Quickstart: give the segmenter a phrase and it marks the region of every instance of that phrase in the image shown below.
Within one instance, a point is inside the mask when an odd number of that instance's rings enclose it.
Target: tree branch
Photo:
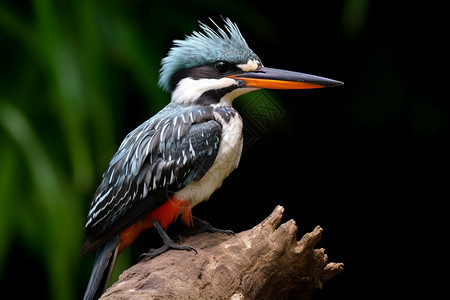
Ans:
[[[342,271],[343,263],[327,263],[327,256],[323,249],[313,249],[321,238],[322,230],[318,225],[312,232],[304,234],[300,241],[296,240],[297,227],[295,221],[291,220],[279,226],[284,208],[278,205],[268,217],[252,229],[230,236],[218,233],[207,233],[185,238],[184,242],[198,249],[198,255],[192,252],[178,251],[169,251],[153,259],[140,262],[122,273],[116,283],[104,293],[102,300],[122,299],[279,299],[290,297],[297,299],[311,299],[314,293],[325,282]]]

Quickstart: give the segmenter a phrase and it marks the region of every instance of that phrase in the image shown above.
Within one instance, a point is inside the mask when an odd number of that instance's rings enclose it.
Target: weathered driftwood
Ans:
[[[279,226],[284,209],[279,205],[266,219],[252,229],[234,235],[227,235],[219,233],[205,233],[185,238],[182,242],[196,248],[198,253],[183,251],[169,251],[153,259],[140,262],[123,272],[118,281],[100,298],[104,300],[119,299],[282,299],[287,297],[294,299],[310,299],[318,288],[325,282],[343,270],[343,263],[327,263],[327,256],[322,249],[313,249],[321,238],[322,230],[318,225],[312,232],[304,234],[300,241],[296,240],[297,229],[295,221],[291,220]]]

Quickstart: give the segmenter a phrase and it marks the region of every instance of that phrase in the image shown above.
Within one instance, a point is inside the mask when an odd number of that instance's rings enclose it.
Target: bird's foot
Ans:
[[[214,227],[209,223],[198,218],[193,216],[194,225],[194,229],[187,229],[182,232],[181,235],[195,235],[200,233],[209,232],[216,233],[216,232],[230,235],[234,235],[235,234],[232,230],[228,230],[220,229]]]
[[[171,249],[180,250],[194,251],[197,255],[198,254],[197,250],[193,247],[188,245],[180,245],[172,241],[171,243],[167,243],[162,246],[162,247],[155,249],[151,249],[146,253],[141,254],[140,259],[140,260],[147,259],[151,259]]]
[[[193,251],[197,254],[198,254],[197,250],[193,247],[188,245],[181,245],[174,242],[167,234],[162,228],[158,221],[152,221],[153,224],[155,228],[163,240],[164,245],[162,247],[155,249],[151,249],[146,253],[141,254],[140,259],[140,260],[147,259],[151,259],[171,249],[178,250],[182,250]]]

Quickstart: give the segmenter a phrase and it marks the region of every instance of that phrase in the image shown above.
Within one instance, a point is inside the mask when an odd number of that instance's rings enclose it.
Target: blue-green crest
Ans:
[[[245,40],[241,34],[236,24],[228,18],[225,21],[225,30],[221,28],[211,20],[217,28],[216,32],[210,27],[200,22],[200,26],[203,32],[194,31],[192,35],[188,36],[183,40],[174,40],[174,45],[170,50],[165,58],[162,59],[161,64],[160,75],[158,84],[165,90],[169,91],[169,84],[171,76],[177,71],[182,69],[209,64],[219,61],[226,61],[235,64],[244,64],[251,60],[260,60],[257,56],[248,46]]]

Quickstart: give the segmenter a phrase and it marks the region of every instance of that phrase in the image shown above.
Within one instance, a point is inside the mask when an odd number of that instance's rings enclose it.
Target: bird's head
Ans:
[[[164,90],[172,92],[172,102],[188,105],[220,103],[224,105],[231,105],[232,100],[238,96],[261,88],[276,89],[306,89],[328,87],[340,85],[344,83],[322,77],[301,73],[264,67],[260,59],[248,46],[235,23],[227,18],[225,22],[225,29],[221,28],[213,22],[217,27],[217,31],[202,23],[199,24],[203,32],[196,32],[182,40],[175,40],[173,46],[166,57],[162,61],[162,66],[160,70],[159,84]]]

